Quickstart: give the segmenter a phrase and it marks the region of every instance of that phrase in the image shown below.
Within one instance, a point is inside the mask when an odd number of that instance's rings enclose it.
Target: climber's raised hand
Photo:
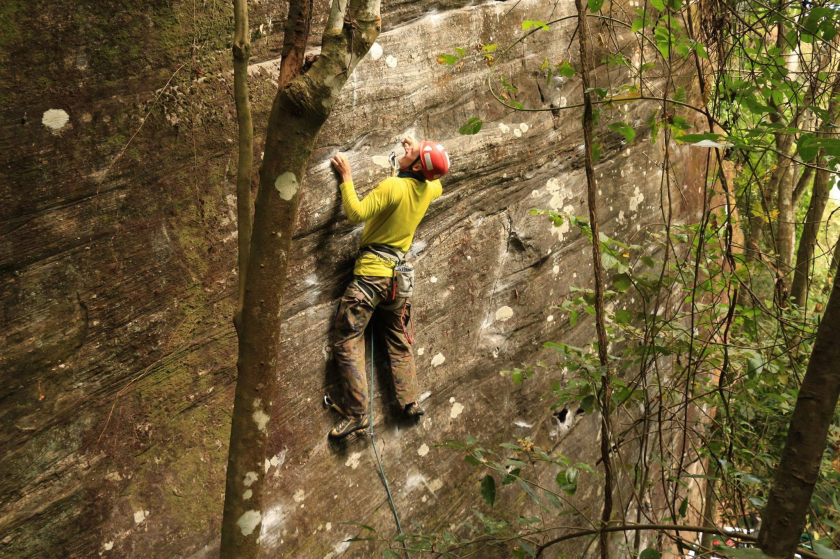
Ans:
[[[420,143],[416,139],[411,136],[407,136],[402,140],[402,145],[406,153],[406,157],[411,159],[412,161],[418,157],[419,157]]]
[[[338,152],[331,160],[332,165],[341,178],[342,183],[347,182],[352,180],[352,175],[349,161],[346,156]]]

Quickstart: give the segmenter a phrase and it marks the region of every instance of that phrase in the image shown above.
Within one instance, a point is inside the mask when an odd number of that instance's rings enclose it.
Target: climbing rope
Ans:
[[[369,388],[370,410],[370,424],[369,433],[381,477],[386,490],[399,533],[402,535],[403,532],[397,511],[377,449],[374,437],[374,415],[373,411],[374,379],[374,338],[373,329],[371,328],[370,340],[371,354],[371,372]],[[405,539],[402,543],[407,559],[412,559],[406,547]]]

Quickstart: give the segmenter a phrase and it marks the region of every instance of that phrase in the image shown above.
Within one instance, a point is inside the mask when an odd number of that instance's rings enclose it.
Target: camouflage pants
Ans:
[[[397,398],[402,406],[417,400],[418,389],[415,365],[410,344],[405,333],[405,323],[409,320],[411,305],[403,298],[391,304],[382,304],[391,283],[391,278],[366,276],[355,276],[343,295],[336,315],[334,327],[333,352],[345,390],[345,410],[350,416],[358,417],[367,413],[368,399],[367,373],[365,365],[365,329],[377,308]]]

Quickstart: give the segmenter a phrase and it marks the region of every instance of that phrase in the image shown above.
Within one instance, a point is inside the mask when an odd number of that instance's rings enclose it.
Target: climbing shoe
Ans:
[[[418,418],[426,413],[424,409],[416,401],[407,405],[405,409],[405,413],[407,417],[412,418]]]
[[[335,427],[330,431],[329,435],[331,438],[340,439],[345,437],[356,431],[367,428],[370,424],[368,416],[366,415],[359,418],[348,417],[344,419]]]

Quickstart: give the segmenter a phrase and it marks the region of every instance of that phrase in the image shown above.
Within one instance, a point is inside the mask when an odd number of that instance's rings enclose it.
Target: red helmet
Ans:
[[[448,173],[450,165],[449,157],[446,148],[442,145],[435,142],[425,141],[421,144],[419,157],[422,169],[422,172],[426,179],[430,181],[438,179]]]

